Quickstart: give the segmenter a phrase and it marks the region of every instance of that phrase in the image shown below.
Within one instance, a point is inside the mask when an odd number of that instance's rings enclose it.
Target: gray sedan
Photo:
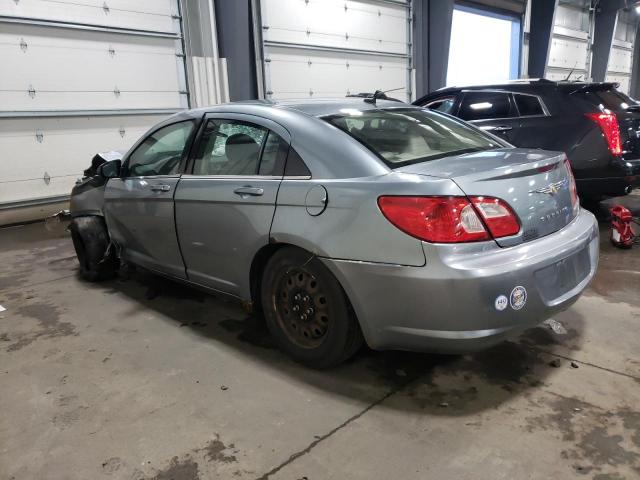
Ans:
[[[573,176],[564,153],[518,149],[453,117],[396,102],[355,99],[351,100],[288,103],[254,102],[230,104],[179,113],[152,128],[121,159],[104,163],[74,188],[71,201],[72,235],[84,277],[94,281],[114,274],[119,263],[130,263],[168,277],[235,298],[262,313],[273,337],[295,360],[320,368],[335,365],[351,356],[365,342],[374,349],[401,349],[456,353],[487,347],[525,328],[532,327],[574,303],[595,274],[598,260],[598,227],[593,215],[580,208]]]

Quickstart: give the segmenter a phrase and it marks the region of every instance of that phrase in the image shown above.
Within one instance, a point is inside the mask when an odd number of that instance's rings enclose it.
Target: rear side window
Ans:
[[[538,97],[528,95],[514,94],[514,97],[520,116],[527,116],[544,115],[545,113],[543,108]]]
[[[513,117],[515,113],[511,107],[510,101],[508,93],[496,92],[469,92],[465,94],[461,108],[458,116],[464,120],[470,121],[474,120],[493,119]]]

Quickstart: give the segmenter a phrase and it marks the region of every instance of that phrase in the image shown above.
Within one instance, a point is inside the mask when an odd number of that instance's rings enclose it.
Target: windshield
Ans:
[[[356,109],[344,109],[341,114],[328,116],[323,119],[344,131],[367,147],[393,169],[405,165],[422,162],[444,157],[504,147],[508,145],[459,121],[438,113],[409,108],[361,111]]]

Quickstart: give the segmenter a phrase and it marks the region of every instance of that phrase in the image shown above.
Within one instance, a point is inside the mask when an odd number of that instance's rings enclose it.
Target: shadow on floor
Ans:
[[[239,306],[173,281],[142,271],[134,271],[128,279],[119,279],[99,284],[91,284],[90,288],[102,289],[107,294],[123,295],[134,300],[144,309],[151,309],[178,328],[187,328],[201,336],[223,342],[246,355],[249,361],[257,362],[289,375],[297,381],[343,396],[366,402],[375,401],[375,395],[381,397],[392,391],[402,391],[390,405],[398,409],[444,415],[463,415],[494,408],[513,397],[544,384],[546,378],[556,367],[549,365],[552,358],[533,347],[541,344],[547,352],[564,343],[558,336],[541,327],[528,331],[520,338],[472,355],[460,356],[445,356],[395,351],[377,352],[364,347],[355,357],[345,364],[329,371],[315,371],[295,363],[278,350],[260,317],[256,315],[247,315]],[[584,321],[575,313],[565,339],[578,348]]]

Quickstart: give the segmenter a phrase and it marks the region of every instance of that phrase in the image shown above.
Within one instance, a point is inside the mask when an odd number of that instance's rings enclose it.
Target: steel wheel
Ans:
[[[325,340],[329,325],[329,316],[327,299],[316,277],[302,268],[294,268],[286,272],[281,279],[275,293],[274,305],[279,324],[292,342],[303,348],[315,348]]]
[[[276,251],[266,264],[261,283],[261,301],[267,327],[280,347],[296,360],[315,368],[327,368],[338,364],[353,355],[361,345],[363,340],[361,331],[345,294],[337,280],[322,262],[307,251],[288,245]]]

